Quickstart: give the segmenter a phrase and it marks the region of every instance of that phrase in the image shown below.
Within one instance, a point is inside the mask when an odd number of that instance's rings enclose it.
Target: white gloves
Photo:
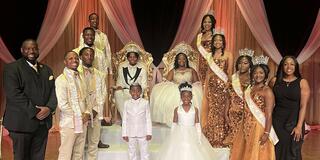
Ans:
[[[198,140],[201,145],[201,128],[200,123],[196,123],[195,125],[197,132]]]
[[[171,133],[175,130],[176,126],[177,128],[177,123],[172,123],[171,130],[170,129]]]

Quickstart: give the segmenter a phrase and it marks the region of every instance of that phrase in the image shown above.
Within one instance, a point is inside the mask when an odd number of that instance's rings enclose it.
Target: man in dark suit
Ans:
[[[22,57],[16,61],[5,66],[3,76],[4,87],[6,96],[6,109],[4,115],[4,127],[9,130],[9,134],[13,141],[14,159],[17,160],[43,160],[45,157],[45,153],[48,135],[48,131],[52,125],[52,113],[56,110],[57,102],[55,91],[55,85],[52,70],[47,66],[38,62],[39,52],[38,46],[35,40],[28,39],[23,42],[21,49]]]

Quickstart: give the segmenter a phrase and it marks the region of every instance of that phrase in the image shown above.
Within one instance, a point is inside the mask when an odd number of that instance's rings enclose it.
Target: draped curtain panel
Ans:
[[[78,0],[63,0],[57,1],[53,0],[49,0],[49,1],[45,17],[38,37],[37,40],[41,53],[39,57],[39,61],[40,61],[49,54],[49,53],[52,48],[56,43],[65,29],[70,19],[73,14],[75,8],[78,3]]]
[[[109,19],[113,27],[121,41],[125,44],[131,41],[135,42],[143,48],[143,44],[140,38],[139,32],[138,32],[133,12],[132,11],[131,4],[131,0],[102,0],[100,1]]]
[[[263,0],[236,0],[238,6],[251,31],[256,39],[264,50],[270,57],[274,61],[278,64],[279,64],[282,57],[274,42],[267,17],[265,9]]]
[[[5,63],[9,63],[15,61],[15,59],[11,54],[7,48],[1,37],[0,38],[0,59]]]
[[[315,24],[308,40],[306,44],[299,55],[298,55],[297,59],[300,64],[302,64],[304,62],[313,55],[320,46],[320,8],[319,10]]]
[[[75,9],[73,14],[64,31],[50,52],[42,61],[42,62],[51,66],[53,70],[56,77],[62,72],[64,65],[63,61],[63,57],[66,52],[71,50],[79,46],[79,40],[80,34],[85,27],[89,26],[88,17],[91,13],[96,12],[99,16],[99,29],[107,34],[111,49],[112,53],[119,51],[123,47],[123,43],[121,41],[118,37],[101,4],[99,0],[79,0],[78,4]]]
[[[182,41],[183,41],[189,44],[191,43],[193,39],[197,34],[201,26],[201,21],[204,14],[208,13],[208,12],[211,7],[212,3],[213,0],[186,0],[185,3],[183,12],[182,17],[180,21],[179,27],[174,40],[171,45],[171,49],[172,48],[176,45]]]
[[[311,94],[306,112],[306,122],[309,124],[314,124],[312,125],[320,124],[320,82],[319,84],[320,78],[320,49],[319,47],[311,57],[310,57],[300,65],[301,69],[302,77],[306,79],[309,83],[311,92]]]

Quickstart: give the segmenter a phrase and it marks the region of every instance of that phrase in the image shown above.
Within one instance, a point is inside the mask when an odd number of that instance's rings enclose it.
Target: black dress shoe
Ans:
[[[100,139],[98,146],[98,148],[108,148],[111,147],[107,144],[103,144],[101,140]]]

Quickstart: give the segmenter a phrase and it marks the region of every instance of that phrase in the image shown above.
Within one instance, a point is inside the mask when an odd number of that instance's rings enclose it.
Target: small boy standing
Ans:
[[[122,136],[125,141],[128,142],[128,146],[129,158],[131,160],[137,160],[137,143],[140,150],[140,154],[141,160],[149,160],[148,145],[147,141],[151,140],[152,136],[152,125],[150,113],[149,102],[141,97],[142,88],[140,84],[135,83],[130,86],[130,91],[131,99],[125,101],[124,106],[123,116],[122,123]]]

